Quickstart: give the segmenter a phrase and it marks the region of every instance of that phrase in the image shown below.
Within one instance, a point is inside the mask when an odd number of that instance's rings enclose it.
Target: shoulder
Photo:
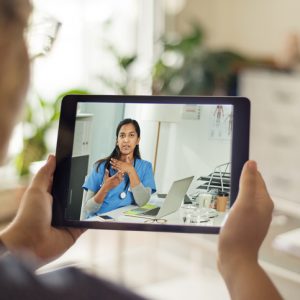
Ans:
[[[104,172],[105,165],[106,161],[102,162],[100,164],[96,162],[95,164],[94,162],[93,171],[93,172],[97,173],[101,173]]]
[[[136,165],[141,167],[147,169],[151,168],[152,170],[152,166],[151,162],[150,162],[146,160],[140,159],[136,159]]]

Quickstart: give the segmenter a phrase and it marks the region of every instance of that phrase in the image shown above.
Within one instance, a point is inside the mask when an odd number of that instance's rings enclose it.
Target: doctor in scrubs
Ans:
[[[82,187],[86,190],[83,210],[83,214],[82,218],[88,218],[95,215],[105,213],[121,207],[133,204],[140,206],[145,205],[149,200],[152,193],[156,192],[156,188],[151,163],[141,159],[139,148],[140,136],[140,128],[137,121],[130,119],[124,119],[119,124],[116,131],[116,145],[113,151],[108,157],[98,160],[95,164],[91,173],[87,178]]]

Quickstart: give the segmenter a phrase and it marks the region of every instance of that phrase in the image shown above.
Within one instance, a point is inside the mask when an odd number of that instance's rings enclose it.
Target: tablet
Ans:
[[[238,193],[239,177],[244,163],[248,160],[249,142],[250,103],[248,99],[240,97],[143,96],[77,95],[68,95],[62,100],[56,153],[57,165],[54,176],[52,192],[53,198],[53,212],[52,225],[57,226],[68,226],[101,229],[198,233],[218,233]]]

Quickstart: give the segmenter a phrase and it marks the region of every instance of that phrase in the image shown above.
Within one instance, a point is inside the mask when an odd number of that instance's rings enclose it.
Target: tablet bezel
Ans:
[[[248,160],[249,156],[250,105],[249,99],[242,97],[185,96],[127,96],[105,95],[67,95],[62,100],[56,151],[56,157],[57,163],[54,175],[52,192],[53,198],[52,225],[57,226],[67,226],[85,228],[119,230],[144,231],[179,232],[186,233],[204,233],[215,234],[219,233],[221,227],[212,226],[157,224],[129,223],[117,222],[79,221],[64,220],[64,211],[67,200],[68,190],[70,175],[74,133],[77,108],[77,102],[104,103],[135,103],[139,104],[143,103],[160,104],[193,104],[216,105],[232,105],[234,110],[231,159],[231,181],[230,208],[234,202],[238,192],[240,174],[244,163]]]

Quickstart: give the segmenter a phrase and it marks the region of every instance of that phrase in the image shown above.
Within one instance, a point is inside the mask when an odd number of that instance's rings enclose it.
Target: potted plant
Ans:
[[[205,45],[204,30],[198,25],[194,25],[192,32],[186,35],[178,36],[174,39],[164,37],[162,40],[162,52],[155,64],[153,70],[153,94],[180,95],[212,95],[216,94],[231,95],[236,95],[236,81],[238,72],[242,67],[257,64],[257,61],[250,59],[239,53],[227,49],[221,50],[211,50]]]
[[[43,160],[48,153],[49,152],[47,140],[47,135],[51,129],[55,129],[57,126],[59,118],[61,101],[64,96],[68,94],[88,94],[88,91],[83,89],[71,89],[60,94],[52,101],[48,101],[36,94],[34,105],[31,101],[26,107],[25,114],[25,118],[23,122],[23,130],[24,134],[23,139],[23,148],[16,158],[16,165],[19,176],[25,176],[29,174],[29,167],[32,162]]]

